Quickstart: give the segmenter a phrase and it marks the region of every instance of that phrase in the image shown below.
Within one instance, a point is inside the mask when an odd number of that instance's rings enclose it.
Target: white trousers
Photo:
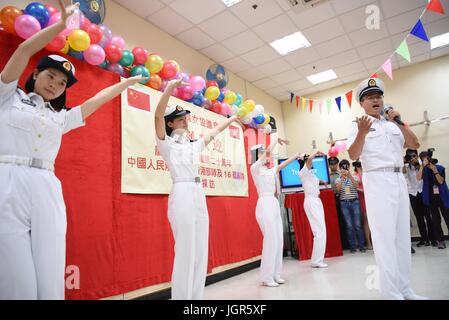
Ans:
[[[45,170],[7,164],[0,164],[0,300],[24,299],[22,300],[41,299],[47,300],[54,299],[64,299],[65,254],[66,212],[60,182],[53,173]]]
[[[402,173],[372,172],[366,172],[363,176],[363,182],[365,190],[365,198],[369,225],[371,233],[376,263],[379,269],[380,290],[384,299],[398,299],[402,300],[405,296],[413,294],[410,288],[411,256],[410,215],[408,191],[405,178]]]
[[[324,210],[323,205],[319,197],[312,197],[306,195],[304,202],[304,209],[308,218],[311,228],[313,235],[313,249],[311,259],[311,264],[318,264],[323,262],[325,254],[326,246],[326,228],[324,214]]]
[[[177,183],[173,185],[169,198],[168,211],[168,216],[175,242],[175,253],[171,285],[172,299],[177,300],[199,300],[203,299],[208,260],[209,220],[205,195],[203,190],[199,184],[189,183]]]
[[[272,282],[280,278],[282,268],[283,252],[283,230],[279,204],[278,200],[272,195],[259,197],[256,208],[256,219],[263,235],[263,245],[260,272],[260,278],[261,282]]]

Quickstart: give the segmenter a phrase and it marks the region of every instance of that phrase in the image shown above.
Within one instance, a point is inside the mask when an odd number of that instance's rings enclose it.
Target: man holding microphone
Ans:
[[[390,107],[384,108],[383,96],[384,92],[384,86],[382,80],[375,78],[370,78],[361,82],[356,91],[356,97],[365,112],[364,116],[357,118],[351,130],[348,140],[349,147],[348,152],[353,160],[360,158],[364,170],[363,181],[369,225],[371,230],[375,259],[379,270],[381,295],[384,299],[409,300],[421,300],[427,298],[416,295],[410,287],[411,259],[410,211],[408,193],[406,181],[402,173],[403,161],[403,147],[416,149],[420,148],[417,136],[400,120],[400,114]]]

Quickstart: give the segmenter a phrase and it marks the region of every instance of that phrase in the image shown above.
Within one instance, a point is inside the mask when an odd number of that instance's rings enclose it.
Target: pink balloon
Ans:
[[[206,83],[205,79],[200,76],[191,76],[189,80],[190,85],[193,89],[194,92],[203,90],[205,88],[206,84]]]
[[[69,35],[73,30],[68,29],[64,29],[63,31],[58,34],[59,35],[61,35],[67,38]]]
[[[92,65],[99,65],[104,62],[105,58],[105,53],[102,47],[98,45],[94,44],[87,49],[87,50],[83,52],[83,54],[85,61]]]
[[[113,36],[109,45],[115,45],[120,48],[120,49],[125,50],[126,46],[125,41],[122,37],[118,36]]]
[[[57,23],[57,22],[61,20],[61,12],[57,12],[55,13],[51,16],[47,26],[48,27],[52,25]]]
[[[342,141],[337,141],[335,144],[334,148],[339,152],[343,152],[347,150],[346,142]]]
[[[192,99],[194,92],[191,86],[181,86],[183,87],[178,87],[177,96],[179,98],[186,101]]]
[[[220,114],[223,114],[221,115],[226,116],[231,115],[232,111],[230,105],[226,103],[222,103],[222,106]]]
[[[15,30],[18,35],[24,39],[28,39],[29,38],[41,30],[41,26],[38,20],[32,16],[28,15],[23,15],[18,17],[17,17],[15,21]]]

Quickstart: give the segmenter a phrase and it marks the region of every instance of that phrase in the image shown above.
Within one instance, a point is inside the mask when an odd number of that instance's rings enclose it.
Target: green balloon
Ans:
[[[134,57],[132,53],[128,50],[124,50],[123,52],[122,59],[118,63],[124,67],[128,67],[132,65],[134,61]]]
[[[144,77],[148,77],[149,79],[150,73],[146,67],[142,65],[140,65],[135,67],[131,70],[131,71],[130,75],[133,76],[141,75]],[[149,80],[150,79],[146,80],[140,81],[141,84],[146,84]]]

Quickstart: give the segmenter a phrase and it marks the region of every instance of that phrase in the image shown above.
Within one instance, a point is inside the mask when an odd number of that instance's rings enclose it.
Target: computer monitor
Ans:
[[[280,184],[282,193],[289,193],[294,192],[303,191],[303,187],[302,182],[299,176],[299,173],[302,168],[301,167],[300,162],[296,160],[291,163],[280,171]],[[328,185],[330,184],[330,176],[327,161],[327,156],[320,156],[312,159],[312,169],[317,177]],[[279,165],[288,159],[279,159],[278,161]],[[324,185],[320,185],[320,189],[324,189],[328,187]]]

